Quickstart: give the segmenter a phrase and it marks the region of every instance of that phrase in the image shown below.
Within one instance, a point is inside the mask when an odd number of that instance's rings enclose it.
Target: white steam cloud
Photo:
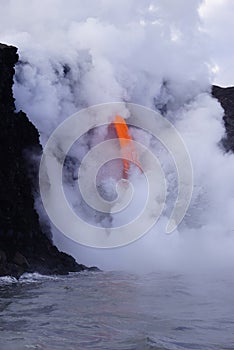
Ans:
[[[106,269],[119,268],[153,269],[168,266],[198,264],[204,265],[219,260],[225,263],[234,263],[233,253],[234,243],[232,231],[234,224],[232,210],[234,202],[234,176],[233,155],[224,153],[218,145],[225,132],[222,120],[223,111],[217,101],[209,96],[213,63],[209,56],[212,49],[198,13],[205,17],[205,11],[201,0],[134,0],[120,1],[94,0],[72,0],[68,2],[64,0],[32,1],[1,0],[0,29],[0,41],[19,47],[20,62],[17,66],[14,89],[17,108],[24,110],[40,131],[42,145],[46,142],[52,131],[64,120],[79,109],[96,104],[115,101],[124,101],[137,103],[160,111],[177,127],[185,141],[190,153],[194,169],[194,192],[191,205],[184,221],[177,231],[170,236],[164,234],[167,219],[165,214],[154,229],[140,240],[126,247],[104,251],[86,248],[72,243],[54,230],[54,239],[61,249],[66,249],[85,264],[94,264]],[[85,135],[80,142],[78,158],[82,157],[91,145],[104,136],[97,131],[92,135]],[[162,153],[160,159],[169,177],[169,188],[172,192],[168,207],[174,195],[174,175],[166,155]],[[82,204],[74,195],[71,180],[67,179],[67,191],[74,207]],[[148,136],[139,132],[138,136],[143,143],[149,145],[153,142]],[[152,149],[158,149],[156,144]]]
[[[211,57],[212,57],[212,69],[215,74],[215,78],[214,83],[218,85],[225,86],[233,85],[234,79],[233,59],[234,59],[233,45],[234,37],[233,24],[234,2],[231,0],[205,0],[200,9],[200,13],[203,23],[203,31],[209,36]]]

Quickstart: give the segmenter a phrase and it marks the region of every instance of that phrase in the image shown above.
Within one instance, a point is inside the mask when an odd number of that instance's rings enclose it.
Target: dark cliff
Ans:
[[[38,131],[23,112],[16,113],[12,91],[14,71],[14,65],[18,61],[17,48],[0,44],[0,158],[0,162],[1,166],[0,171],[0,275],[12,275],[18,277],[24,272],[32,272],[36,271],[45,274],[65,274],[71,271],[80,271],[85,269],[85,266],[79,264],[70,256],[59,251],[53,244],[51,240],[49,226],[40,224],[37,212],[34,208],[34,200],[33,193],[38,190],[38,164],[24,156],[29,151],[35,155],[40,156],[42,149],[40,144]],[[28,176],[28,170],[30,166],[35,175],[36,176]]]
[[[213,86],[212,89],[212,93],[213,97],[217,98],[218,100],[221,104],[224,110],[224,123],[226,130],[226,136],[223,141],[224,146],[227,151],[234,151],[234,87],[230,87],[224,88],[217,86]]]

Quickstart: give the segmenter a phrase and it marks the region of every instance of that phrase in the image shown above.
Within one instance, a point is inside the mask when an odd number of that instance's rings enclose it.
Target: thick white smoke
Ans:
[[[203,29],[209,37],[211,54],[212,60],[212,68],[215,73],[215,78],[214,83],[218,85],[224,86],[228,86],[233,85],[234,78],[233,61],[233,46],[232,44],[234,40],[233,21],[234,6],[234,2],[231,0],[204,0],[204,1],[200,9],[200,13],[203,23]]]
[[[209,94],[212,76],[208,37],[204,34],[198,11],[202,1],[198,0],[143,0],[112,1],[102,0],[69,0],[28,1],[2,0],[0,19],[0,41],[19,47],[20,62],[17,66],[14,89],[17,108],[25,111],[40,131],[41,141],[44,145],[53,130],[66,118],[81,108],[105,102],[120,101],[134,102],[162,112],[179,130],[185,141],[190,153],[194,169],[194,192],[191,205],[184,221],[178,231],[169,236],[164,235],[167,218],[163,216],[156,227],[148,234],[133,244],[126,247],[104,251],[86,248],[72,243],[57,232],[54,238],[61,248],[67,250],[84,263],[98,265],[105,268],[135,268],[152,269],[159,267],[200,263],[208,263],[221,258],[223,262],[233,262],[232,255],[234,241],[232,237],[234,189],[233,178],[234,172],[232,155],[224,153],[218,144],[224,134],[222,119],[223,112],[218,102],[211,98]],[[92,135],[86,135],[78,147],[80,158],[100,137],[98,130]],[[67,187],[73,206],[77,205],[77,200],[73,193],[73,188]],[[161,160],[170,176],[170,170],[166,157]],[[150,144],[150,138],[143,140],[146,136],[142,135],[143,142]]]

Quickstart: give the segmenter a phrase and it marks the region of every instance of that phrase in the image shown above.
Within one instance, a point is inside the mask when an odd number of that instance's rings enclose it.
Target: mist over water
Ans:
[[[202,2],[197,0],[153,1],[85,1],[69,1],[69,6],[64,0],[43,2],[22,0],[19,5],[17,1],[3,1],[0,17],[0,41],[19,47],[20,61],[16,68],[14,91],[17,109],[23,109],[39,130],[43,146],[55,128],[72,114],[85,107],[106,102],[133,102],[160,112],[177,128],[183,138],[191,158],[194,175],[193,194],[190,206],[182,223],[170,236],[164,233],[177,192],[177,174],[170,156],[152,136],[139,130],[132,129],[133,136],[157,155],[164,171],[168,187],[166,206],[156,226],[136,242],[124,247],[104,250],[93,249],[81,246],[67,239],[52,226],[55,243],[62,249],[67,251],[83,263],[107,269],[130,269],[144,271],[168,268],[203,269],[207,267],[216,269],[233,266],[234,230],[233,206],[234,202],[234,155],[225,153],[220,144],[225,132],[222,119],[223,111],[219,103],[210,96],[210,88],[213,77],[209,48],[209,38],[204,34],[198,10]],[[107,137],[108,131],[95,129],[81,138],[70,152],[72,162],[65,168],[64,183],[65,192],[72,206],[82,213],[88,220],[93,218],[89,209],[84,206],[79,194],[75,189],[75,179],[68,174],[75,174],[79,163],[90,148]],[[138,211],[145,193],[145,182],[133,168],[132,180],[135,184],[136,198],[128,210]],[[105,190],[111,195],[114,185],[111,180],[105,184]]]

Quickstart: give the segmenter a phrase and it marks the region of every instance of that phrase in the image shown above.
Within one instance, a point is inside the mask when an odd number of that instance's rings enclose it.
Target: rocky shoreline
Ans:
[[[42,150],[39,140],[39,134],[34,125],[30,122],[25,113],[21,111],[16,113],[12,90],[14,73],[15,73],[14,67],[18,60],[17,48],[10,46],[0,44],[0,142],[1,146],[0,151],[0,162],[1,166],[0,175],[0,276],[9,275],[13,276],[17,278],[25,272],[37,272],[43,274],[66,274],[69,272],[76,272],[88,269],[86,266],[77,263],[74,258],[67,254],[59,251],[53,244],[51,237],[49,224],[45,222],[40,222],[35,206],[33,193],[38,192],[38,162],[28,159],[29,157],[25,157],[25,151],[30,152],[40,157]],[[28,172],[30,166],[31,177]]]

